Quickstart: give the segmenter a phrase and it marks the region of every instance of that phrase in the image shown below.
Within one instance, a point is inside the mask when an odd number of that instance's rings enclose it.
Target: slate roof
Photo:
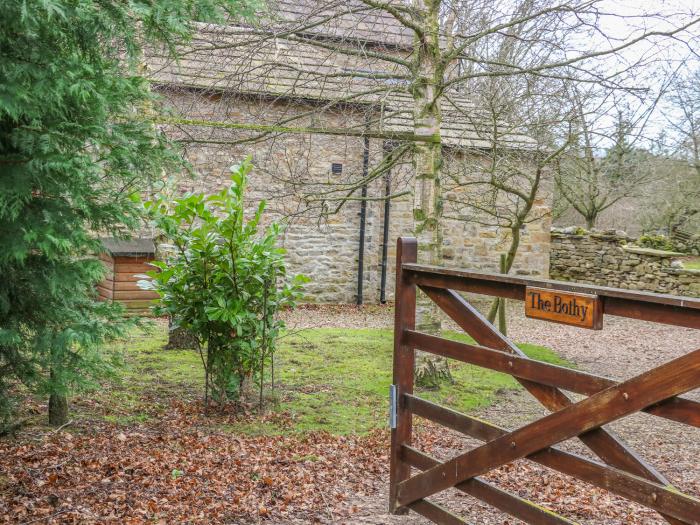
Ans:
[[[151,51],[146,58],[150,79],[160,84],[256,96],[299,99],[323,102],[344,102],[378,107],[381,119],[377,126],[379,131],[412,131],[411,97],[407,90],[407,79],[372,78],[377,75],[403,74],[401,65],[366,55],[384,45],[392,49],[381,52],[405,56],[412,43],[405,29],[388,13],[371,9],[356,0],[326,3],[307,0],[277,0],[272,22],[263,30],[253,27],[201,24],[195,36],[176,62],[163,52]],[[448,100],[443,100],[441,133],[445,144],[464,147],[486,147],[490,144],[484,139],[490,129],[485,113],[460,93],[452,93]],[[287,35],[291,27],[298,29],[299,16],[312,22],[324,21],[332,9],[346,9],[347,14],[316,26],[303,28],[303,37],[331,44],[337,38],[354,40],[357,51],[364,55],[356,57],[291,40]],[[515,147],[526,147],[533,142],[520,133],[507,133],[504,141]]]
[[[308,44],[299,44],[288,40],[256,35],[253,31],[246,28],[235,28],[207,25],[200,28],[190,45],[182,51],[181,57],[176,62],[165,54],[153,52],[148,56],[147,65],[150,76],[154,81],[180,85],[249,94],[295,97],[313,100],[340,100],[356,95],[354,102],[365,103],[376,100],[360,96],[371,89],[387,89],[387,81],[368,78],[355,78],[350,74],[357,72],[367,74],[392,72],[392,65],[376,60],[360,59],[361,63],[355,58],[335,52],[323,50]]]
[[[314,25],[303,32],[327,38],[357,39],[367,44],[381,47],[386,46],[394,46],[411,49],[413,44],[413,34],[409,29],[399,23],[392,15],[385,11],[374,9],[361,2],[354,0],[277,0],[269,3],[274,30],[281,31],[290,27],[298,27],[299,20],[306,20],[308,25]]]

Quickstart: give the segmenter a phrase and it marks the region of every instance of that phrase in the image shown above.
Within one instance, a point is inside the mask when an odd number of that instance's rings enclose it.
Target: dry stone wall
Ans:
[[[550,275],[552,279],[578,282],[580,283],[687,296],[700,297],[700,271],[684,269],[678,257],[683,254],[637,247],[631,244],[634,240],[623,232],[613,230],[586,232],[578,228],[554,228],[551,233]]]

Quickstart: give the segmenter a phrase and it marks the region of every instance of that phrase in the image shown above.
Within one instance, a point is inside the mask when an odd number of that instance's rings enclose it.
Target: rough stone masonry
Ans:
[[[695,297],[700,297],[700,270],[684,269],[678,258],[684,254],[637,247],[631,243],[635,240],[622,232],[613,230],[584,232],[577,228],[553,228],[551,234],[550,273],[551,279],[580,282],[580,283]]]

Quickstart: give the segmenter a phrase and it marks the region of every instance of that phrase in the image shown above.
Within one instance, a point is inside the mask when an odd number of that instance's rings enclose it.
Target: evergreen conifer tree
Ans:
[[[49,395],[49,422],[59,426],[67,420],[67,392],[110,370],[113,363],[101,349],[104,342],[118,335],[123,327],[117,307],[96,301],[95,286],[105,271],[95,256],[101,248],[97,235],[121,235],[138,226],[139,208],[132,200],[132,193],[143,189],[148,178],[160,177],[164,170],[182,169],[182,159],[155,127],[142,118],[153,99],[146,80],[137,74],[143,45],[166,45],[173,53],[178,42],[188,39],[195,20],[211,20],[242,14],[246,7],[238,0],[4,0],[0,16],[0,431],[11,413],[11,393],[21,382],[33,392]]]

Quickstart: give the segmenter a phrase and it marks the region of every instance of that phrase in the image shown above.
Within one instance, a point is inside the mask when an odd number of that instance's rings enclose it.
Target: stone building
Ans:
[[[412,50],[412,39],[386,12],[353,12],[334,20],[333,26],[312,23],[323,19],[324,13],[315,11],[311,1],[294,2],[280,1],[276,5],[274,24],[266,28],[203,25],[177,62],[154,50],[148,55],[146,66],[153,85],[172,109],[163,126],[167,133],[181,144],[197,175],[179,182],[182,191],[215,191],[227,182],[229,166],[250,155],[255,166],[249,188],[251,208],[260,199],[267,199],[271,217],[284,219],[288,224],[283,239],[291,272],[307,274],[313,280],[306,288],[311,302],[376,302],[393,297],[393,266],[396,238],[413,232],[413,168],[410,155],[403,155],[395,167],[361,187],[348,184],[370,176],[389,151],[398,151],[402,135],[411,130],[410,95],[395,82],[381,78],[382,68],[392,67],[374,58],[375,51],[408,57]],[[496,271],[505,240],[503,231],[456,218],[445,220],[444,257],[448,265]],[[479,110],[465,97],[455,92],[443,109],[442,138],[451,163],[477,158],[488,143],[479,124]],[[523,274],[547,275],[549,260],[549,221],[547,217],[527,225],[514,271]],[[319,45],[297,44],[276,36],[301,18],[310,22],[306,30]],[[331,44],[339,38],[350,39],[357,44],[358,56],[334,54]],[[349,188],[347,202],[323,197],[326,191]],[[513,132],[508,138],[513,148],[527,148],[528,138]],[[545,195],[536,202],[535,212],[543,216],[550,206]],[[385,201],[386,195],[401,195]]]

